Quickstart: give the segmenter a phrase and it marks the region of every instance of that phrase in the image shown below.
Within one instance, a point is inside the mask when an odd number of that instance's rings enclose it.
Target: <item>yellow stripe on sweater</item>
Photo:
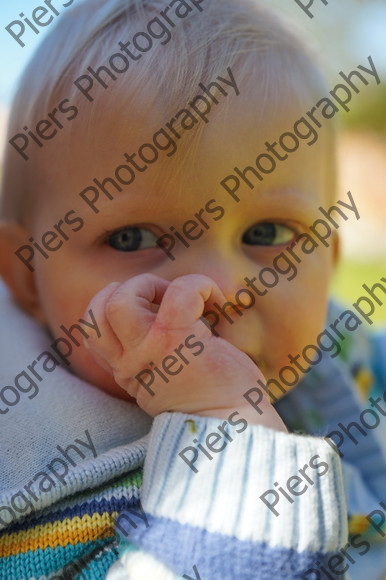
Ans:
[[[87,513],[81,518],[75,515],[72,519],[66,518],[62,521],[51,522],[44,525],[39,525],[31,529],[4,535],[0,540],[0,555],[4,557],[25,553],[29,550],[33,551],[39,548],[43,550],[48,547],[54,549],[58,546],[66,547],[69,544],[75,545],[79,543],[84,543],[98,539],[102,539],[114,536],[114,519],[118,514],[117,510],[111,514],[106,512],[101,515],[96,513],[91,516]]]

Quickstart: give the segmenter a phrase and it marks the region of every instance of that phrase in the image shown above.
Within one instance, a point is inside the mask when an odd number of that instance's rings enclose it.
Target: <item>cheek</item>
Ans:
[[[60,325],[70,326],[76,323],[84,315],[88,305],[93,296],[111,280],[105,280],[96,268],[74,252],[68,250],[57,256],[51,261],[40,265],[36,272],[36,281],[42,308],[48,325],[54,333],[60,332]]]
[[[71,281],[71,273],[65,280],[58,276],[55,276],[55,271],[51,271],[49,275],[44,277],[39,289],[41,304],[46,322],[53,334],[61,333],[60,326],[63,325],[67,328],[78,322],[79,318],[81,318],[88,304],[87,299],[84,295],[85,293],[81,286],[75,288]]]
[[[92,318],[86,312],[87,305],[94,293],[87,277],[80,278],[68,264],[64,268],[52,262],[37,270],[36,280],[43,317],[46,325],[54,339],[63,339],[59,344],[59,349],[72,349],[69,359],[74,368],[78,366],[78,361],[86,360],[90,363],[89,355],[83,345],[83,338],[87,338],[84,333],[89,334],[96,331],[81,323],[80,319],[84,319],[93,325]],[[63,341],[67,341],[68,345]]]
[[[56,272],[51,263],[51,269],[39,272],[37,282],[44,318],[53,338],[48,340],[50,345],[60,338],[56,346],[70,366],[68,366],[62,358],[61,364],[80,378],[117,397],[133,401],[115,382],[114,377],[99,366],[83,344],[83,340],[95,332],[98,337],[99,328],[95,328],[94,321],[86,311],[90,300],[100,288],[94,289],[93,281],[88,277],[81,278],[74,274],[74,270],[67,269],[68,276],[64,276],[62,268]],[[90,327],[81,323],[80,318],[90,323]]]
[[[330,274],[329,263],[326,256],[323,262],[319,261],[311,268],[305,268],[299,272],[295,279],[278,286],[272,294],[270,303],[267,307],[271,314],[265,318],[265,329],[267,338],[265,355],[271,374],[276,374],[284,366],[289,364],[288,354],[295,356],[303,351],[304,347],[310,344],[315,344],[318,335],[324,327],[328,302],[328,293]]]

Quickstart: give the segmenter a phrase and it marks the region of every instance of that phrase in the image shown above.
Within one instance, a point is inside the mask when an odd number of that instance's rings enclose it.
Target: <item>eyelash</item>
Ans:
[[[105,233],[104,240],[105,244],[119,251],[130,253],[134,253],[146,249],[159,247],[157,244],[151,245],[146,248],[138,248],[131,250],[122,250],[119,248],[114,246],[111,241],[113,237],[128,230],[131,230],[132,241],[139,244],[143,243],[149,235],[154,237],[154,243],[159,237],[146,227],[136,225],[136,226],[131,225],[129,226],[125,226],[116,230]],[[277,228],[285,228],[291,231],[293,235],[290,239],[278,244],[264,243],[256,244],[243,241],[244,244],[248,245],[268,248],[271,247],[278,247],[290,243],[296,236],[300,234],[300,227],[292,223],[290,224],[277,221],[265,221],[263,222],[259,222],[246,229],[242,237],[242,241],[254,227],[256,231],[263,226],[268,226],[276,228],[275,234],[277,235]],[[144,236],[139,233],[142,232],[146,232],[144,241]]]
[[[108,232],[105,238],[105,243],[113,248],[115,247],[111,243],[112,237],[131,229],[131,237],[134,238],[133,242],[139,242],[139,244],[143,242],[143,235],[139,232],[146,232],[145,237],[150,235],[154,237],[154,241],[158,239],[158,236],[149,229],[145,227],[137,226],[125,226],[117,230],[110,232]],[[128,252],[133,253],[144,248],[140,248],[135,250],[128,250]],[[140,240],[136,234],[139,233]],[[119,248],[114,248],[120,252]],[[154,246],[149,247],[157,247],[155,243]]]
[[[300,234],[299,227],[297,227],[293,224],[271,221],[263,221],[255,224],[249,227],[244,233],[242,239],[243,243],[247,245],[269,248],[275,248],[280,246],[284,246],[288,244],[293,241],[295,237]],[[283,230],[286,230],[291,233],[290,239],[285,239],[278,243],[265,243],[260,239],[261,244],[255,243],[249,243],[245,241],[245,239],[248,233],[254,230],[255,232],[262,228],[262,226],[269,226],[270,230],[270,234],[273,238],[278,237],[283,237]],[[284,238],[286,237],[284,233]]]

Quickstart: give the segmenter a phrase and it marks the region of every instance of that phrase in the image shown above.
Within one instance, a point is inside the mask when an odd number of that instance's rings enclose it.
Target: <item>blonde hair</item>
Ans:
[[[65,97],[78,106],[84,123],[97,123],[101,104],[104,112],[116,106],[116,95],[119,90],[122,112],[134,99],[149,110],[157,103],[165,112],[165,119],[195,97],[200,82],[211,81],[224,74],[228,67],[237,69],[237,80],[259,95],[260,101],[259,111],[254,111],[257,123],[268,108],[276,114],[290,94],[293,103],[311,105],[315,96],[323,96],[326,86],[316,61],[316,56],[294,30],[294,24],[276,15],[264,2],[257,0],[202,0],[202,12],[197,10],[171,28],[172,38],[167,45],[153,47],[135,67],[135,73],[121,74],[111,90],[97,90],[94,103],[80,102],[78,90],[72,82],[90,66],[102,65],[114,51],[118,42],[127,40],[168,5],[165,0],[84,0],[61,15],[57,23],[38,48],[21,79],[14,102],[8,129],[8,139],[20,131],[22,126],[33,127]],[[38,147],[28,161],[22,160],[11,146],[7,145],[2,187],[0,214],[2,218],[24,223],[36,197],[34,186],[34,172],[49,170],[39,165]],[[184,146],[191,161],[198,146],[203,126],[195,130],[194,139],[188,139]],[[64,129],[69,147],[74,133],[79,130],[78,122],[74,121]],[[129,119],[122,123],[122,130],[129,125]],[[229,107],[229,101],[225,102],[220,107]]]

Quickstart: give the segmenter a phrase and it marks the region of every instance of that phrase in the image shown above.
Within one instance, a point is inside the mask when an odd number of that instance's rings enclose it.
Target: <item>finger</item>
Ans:
[[[120,285],[110,296],[106,304],[105,310],[107,319],[114,332],[126,349],[135,346],[141,342],[148,332],[155,320],[157,315],[154,311],[154,305],[159,305],[162,301],[170,282],[152,274],[143,274],[134,277]]]
[[[106,316],[106,305],[120,285],[117,281],[105,287],[92,298],[87,308],[87,313],[91,310],[97,323],[100,336],[90,335],[88,339],[83,341],[87,349],[90,350],[96,361],[103,366],[98,358],[101,358],[109,363],[113,360],[116,360],[122,354],[122,345],[110,324]]]
[[[216,301],[223,302],[226,300],[224,295],[214,281],[208,277],[203,275],[193,274],[180,277],[172,281],[166,291],[159,310],[157,318],[157,324],[175,330],[184,328],[193,325],[202,315],[206,306]]]

